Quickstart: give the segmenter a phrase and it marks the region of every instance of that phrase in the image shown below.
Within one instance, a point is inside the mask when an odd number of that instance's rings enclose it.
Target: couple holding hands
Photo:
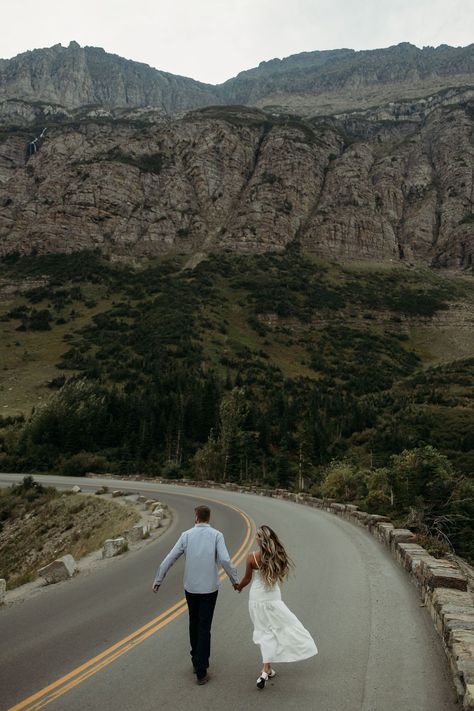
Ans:
[[[240,591],[252,581],[249,597],[249,613],[254,626],[253,641],[260,646],[263,665],[257,681],[257,688],[264,689],[266,682],[276,674],[271,664],[281,662],[292,662],[306,659],[317,654],[317,648],[310,634],[282,600],[279,584],[287,577],[291,566],[291,561],[276,534],[269,526],[263,525],[256,531],[256,550],[247,556],[245,576],[239,582],[236,568],[232,565],[222,533],[210,526],[210,509],[206,506],[198,506],[195,510],[195,526],[182,533],[176,544],[160,565],[153,584],[153,591],[157,593],[168,570],[181,555],[185,556],[184,588],[189,612],[189,632],[193,667],[199,685],[205,684],[209,679],[208,671],[210,651],[211,627],[219,586],[218,567],[222,566],[230,579],[235,590]]]

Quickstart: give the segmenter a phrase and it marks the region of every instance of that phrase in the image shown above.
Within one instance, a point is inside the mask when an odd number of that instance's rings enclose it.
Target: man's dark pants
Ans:
[[[197,678],[200,679],[206,675],[209,664],[211,637],[211,627],[218,591],[200,594],[186,592],[185,591],[189,614],[189,630],[192,662],[197,674]]]

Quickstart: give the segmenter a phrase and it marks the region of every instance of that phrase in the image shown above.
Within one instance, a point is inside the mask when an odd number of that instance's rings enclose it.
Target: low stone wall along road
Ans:
[[[195,711],[231,708],[235,711],[246,711],[251,703],[272,711],[459,711],[442,646],[426,608],[421,606],[418,592],[387,550],[365,530],[329,513],[282,500],[225,491],[140,482],[122,482],[119,487],[159,499],[174,509],[174,519],[169,531],[140,550],[127,553],[101,568],[46,589],[27,600],[0,608],[0,711],[49,708],[53,711],[150,711],[161,708]],[[304,662],[277,666],[277,675],[261,693],[254,686],[260,667],[259,649],[252,643],[252,630],[248,612],[248,588],[238,595],[225,577],[219,595],[213,629],[210,684],[197,687],[190,663],[182,585],[183,561],[179,561],[170,571],[158,595],[152,593],[151,586],[157,566],[182,531],[193,524],[193,508],[205,499],[212,507],[212,524],[223,530],[230,553],[239,561],[239,572],[243,574],[245,555],[253,546],[254,526],[266,523],[273,527],[286,545],[296,565],[295,573],[282,589],[284,600],[316,638],[319,656]],[[40,480],[66,489],[76,482],[86,491],[111,481],[47,476]],[[0,485],[21,479],[16,475],[0,474]]]

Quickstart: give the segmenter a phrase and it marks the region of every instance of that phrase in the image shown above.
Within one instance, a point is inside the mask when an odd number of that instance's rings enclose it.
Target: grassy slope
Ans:
[[[136,523],[139,517],[135,510],[90,496],[62,493],[47,489],[45,494],[31,501],[21,497],[14,497],[9,489],[0,490],[0,512],[9,511],[9,515],[0,528],[0,577],[6,578],[9,589],[34,579],[38,569],[55,559],[67,553],[78,559],[100,548],[106,539],[116,537]]]
[[[50,396],[51,390],[47,387],[47,383],[62,375],[56,366],[69,347],[64,339],[65,335],[86,326],[95,314],[105,311],[112,306],[110,300],[100,299],[95,307],[89,309],[82,304],[74,304],[77,314],[71,322],[64,324],[53,324],[51,331],[28,331],[20,333],[16,330],[19,324],[18,320],[7,321],[0,324],[1,345],[0,350],[0,360],[2,367],[0,374],[0,416],[28,414],[32,407],[39,404]],[[0,301],[0,319],[13,308],[29,303],[24,297]],[[50,301],[42,300],[34,306],[39,309],[47,309]]]

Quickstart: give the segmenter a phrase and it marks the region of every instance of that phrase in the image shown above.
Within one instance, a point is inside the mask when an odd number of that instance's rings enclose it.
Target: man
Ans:
[[[209,525],[211,510],[206,506],[198,506],[195,510],[195,526],[181,534],[180,538],[160,565],[153,584],[153,591],[157,593],[167,572],[180,556],[184,554],[186,558],[184,577],[184,585],[189,614],[189,630],[192,662],[199,686],[210,680],[207,671],[209,664],[211,632],[211,626],[219,587],[218,566],[222,566],[233,584],[234,589],[238,589],[238,577],[236,568],[232,565],[225,543],[223,534]]]

